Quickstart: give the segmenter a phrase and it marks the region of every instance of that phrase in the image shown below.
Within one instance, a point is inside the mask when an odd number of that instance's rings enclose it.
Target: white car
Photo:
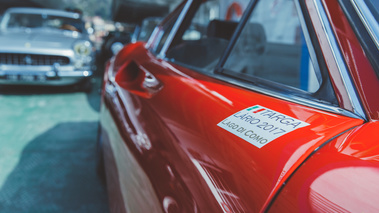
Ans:
[[[80,14],[71,12],[50,9],[32,8],[10,8],[5,12],[0,25],[0,84],[19,84],[28,85],[32,84],[49,85],[67,85],[85,82],[92,76],[94,68],[94,52],[93,45],[89,39]]]

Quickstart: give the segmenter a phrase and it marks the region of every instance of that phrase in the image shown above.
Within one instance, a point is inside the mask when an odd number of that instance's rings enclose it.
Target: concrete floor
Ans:
[[[97,176],[95,171],[96,153],[96,139],[98,124],[99,103],[100,99],[99,90],[101,82],[100,77],[93,78],[94,87],[91,93],[78,92],[68,88],[61,88],[39,87],[35,88],[25,87],[0,87],[0,212],[34,212],[38,213],[49,212],[102,212],[108,212],[108,208],[106,190]]]

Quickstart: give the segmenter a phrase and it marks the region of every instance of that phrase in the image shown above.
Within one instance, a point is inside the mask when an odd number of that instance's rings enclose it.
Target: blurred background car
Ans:
[[[125,45],[131,42],[142,41],[147,41],[156,26],[162,21],[163,17],[148,17],[143,20],[141,24],[134,25],[116,22],[115,25],[115,30],[110,32],[103,38],[99,60],[100,63],[104,63],[113,56],[117,54]]]
[[[124,45],[132,41],[131,40],[131,39],[134,27],[128,24],[117,22],[115,23],[114,24],[114,30],[110,31],[108,31],[106,35],[102,38],[102,43],[98,58],[100,62],[100,63],[104,63],[121,49],[122,49]]]
[[[92,42],[90,40],[80,13],[49,9],[35,8],[10,8],[4,14],[0,26],[0,84],[43,85],[67,85],[80,83],[83,89],[90,90],[91,84],[89,80],[95,69],[94,65],[95,53]]]
[[[125,44],[138,41],[147,41],[154,29],[163,18],[163,17],[167,15],[169,11],[169,4],[161,4],[149,2],[135,2],[128,4],[124,4],[120,1],[114,1],[113,6],[114,9],[112,19],[115,23],[115,27],[113,31],[109,31],[103,38],[99,60],[104,63],[123,48]],[[122,9],[114,7],[117,3]]]
[[[0,85],[0,122],[1,129],[0,140],[0,212],[97,212],[104,213],[108,212],[108,197],[95,172],[95,154],[96,136],[100,98],[99,88],[101,88],[102,78],[102,65],[99,61],[95,61],[96,67],[91,78],[93,88],[91,92],[85,93],[76,89],[78,84],[65,86],[30,86],[39,85],[43,82],[20,82],[20,78],[7,85]],[[0,12],[1,18],[8,7],[29,7],[68,10],[74,12],[79,10],[83,12],[81,19],[85,20],[85,27],[98,55],[101,51],[102,38],[116,28],[118,24],[133,26],[129,29],[124,29],[126,33],[134,34],[135,24],[127,21],[114,21],[111,17],[111,0],[0,0]],[[59,34],[81,34],[66,25],[66,30],[57,29],[56,39],[62,40],[66,44],[70,44],[66,37]],[[52,39],[46,36],[55,29],[45,31],[41,29],[39,34],[29,34],[36,39],[51,43]],[[57,41],[55,52],[64,53],[69,51],[61,48]],[[25,36],[25,31],[19,29],[20,35],[14,34],[20,37]],[[30,71],[31,66],[23,66],[25,72]],[[140,15],[139,11],[134,11],[128,15]],[[134,4],[129,1],[122,1],[122,4]],[[164,4],[166,0],[152,2]],[[50,79],[49,81],[58,83],[58,79]],[[29,54],[30,47],[23,49]],[[31,32],[35,29],[29,27]],[[136,0],[137,4],[142,1]],[[88,34],[83,31],[83,35]]]

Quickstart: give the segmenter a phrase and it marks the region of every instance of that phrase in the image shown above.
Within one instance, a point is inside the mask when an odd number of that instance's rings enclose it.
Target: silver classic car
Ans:
[[[88,79],[93,75],[93,68],[94,52],[92,43],[90,41],[80,14],[76,13],[50,9],[32,8],[10,8],[5,12],[0,25],[0,84],[22,84],[27,85],[31,84],[52,85],[67,85],[85,82],[88,84]]]

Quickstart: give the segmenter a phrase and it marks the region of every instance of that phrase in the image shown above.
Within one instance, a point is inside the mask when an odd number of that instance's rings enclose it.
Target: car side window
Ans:
[[[293,0],[285,0],[281,1],[271,0],[264,0],[258,2],[251,14],[223,67],[224,71],[244,79],[250,79],[253,81],[273,82],[312,93],[316,92],[320,88],[322,81],[320,71],[317,66],[313,66],[301,26],[296,5]]]
[[[182,4],[178,5],[178,7],[172,12],[170,16],[166,17],[164,21],[153,31],[158,30],[157,33],[153,33],[149,40],[153,39],[151,47],[149,48],[154,54],[158,55],[161,51],[166,42],[172,42],[167,40],[175,24],[185,5],[183,1]]]
[[[197,70],[207,72],[213,71],[219,60],[222,54],[226,48],[233,33],[238,23],[234,21],[230,21],[220,16],[220,4],[216,1],[206,1],[200,5],[186,29],[182,30],[182,32],[168,50],[166,54],[166,59],[176,63]]]
[[[153,49],[153,53],[154,52],[157,54],[159,54],[167,40],[168,37],[175,23],[175,21],[171,21],[165,25],[162,26],[158,33],[157,37],[159,41],[155,43],[155,45]]]

